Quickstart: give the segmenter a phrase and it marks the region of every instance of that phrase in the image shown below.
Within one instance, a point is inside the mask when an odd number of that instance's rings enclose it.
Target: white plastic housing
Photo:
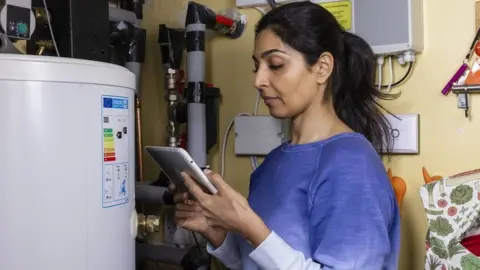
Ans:
[[[42,269],[51,270],[135,270],[135,255],[136,215],[134,209],[134,97],[135,77],[126,68],[97,62],[48,57],[0,54],[0,261],[0,270]],[[112,141],[104,138],[113,138],[114,144],[107,145]],[[115,136],[110,136],[109,128]],[[109,99],[104,96],[116,97]]]
[[[400,1],[394,0],[311,0],[311,2],[322,4],[329,4],[328,9],[341,21],[348,21],[351,28],[347,30],[356,34],[363,38],[369,44],[376,55],[400,55],[406,52],[417,54],[423,52],[424,48],[424,18],[423,0],[404,0]],[[267,0],[236,0],[236,6],[240,8],[261,7],[268,6]],[[309,0],[277,0],[276,4],[284,4],[290,2],[300,2]]]

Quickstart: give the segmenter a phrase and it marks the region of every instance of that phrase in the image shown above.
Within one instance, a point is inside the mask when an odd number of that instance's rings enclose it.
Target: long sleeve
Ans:
[[[233,234],[228,233],[224,241],[221,246],[215,249],[209,242],[207,245],[207,249],[208,253],[215,257],[219,260],[227,267],[232,270],[242,270],[242,262],[240,257],[240,253],[238,245]]]
[[[309,199],[310,213],[309,227],[311,258],[307,258],[303,253],[292,248],[274,232],[258,247],[250,254],[250,258],[254,260],[263,270],[286,270],[290,269],[303,270],[364,270],[397,269],[397,263],[399,243],[399,232],[395,229],[390,231],[391,226],[399,227],[398,214],[392,188],[389,183],[384,169],[376,168],[368,163],[363,156],[351,155],[348,162],[338,160],[323,176],[316,179],[312,182]]]
[[[307,259],[302,252],[293,249],[273,231],[262,244],[255,249],[249,256],[254,261],[259,265],[261,269],[270,270],[289,270],[293,269],[298,270],[319,270],[323,269],[320,264],[314,261],[310,258]]]

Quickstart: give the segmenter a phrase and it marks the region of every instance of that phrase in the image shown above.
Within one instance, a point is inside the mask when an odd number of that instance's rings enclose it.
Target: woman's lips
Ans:
[[[267,105],[269,105],[273,103],[277,100],[279,99],[276,97],[263,97],[264,103]]]

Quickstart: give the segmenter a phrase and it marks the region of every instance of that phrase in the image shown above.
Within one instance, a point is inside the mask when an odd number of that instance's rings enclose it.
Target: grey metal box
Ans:
[[[234,128],[235,132],[235,154],[240,155],[259,156],[266,155],[271,151],[286,141],[290,139],[290,123],[289,119],[276,119],[270,116],[236,116]]]

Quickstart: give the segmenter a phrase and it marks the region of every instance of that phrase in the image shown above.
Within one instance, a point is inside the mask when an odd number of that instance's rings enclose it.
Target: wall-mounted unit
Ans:
[[[311,1],[320,4],[332,12],[346,29],[364,38],[371,46],[376,55],[397,55],[405,52],[420,53],[424,50],[423,0],[316,0]],[[255,7],[268,5],[266,0],[236,0],[237,7]],[[276,0],[278,4],[293,2],[286,0]]]

